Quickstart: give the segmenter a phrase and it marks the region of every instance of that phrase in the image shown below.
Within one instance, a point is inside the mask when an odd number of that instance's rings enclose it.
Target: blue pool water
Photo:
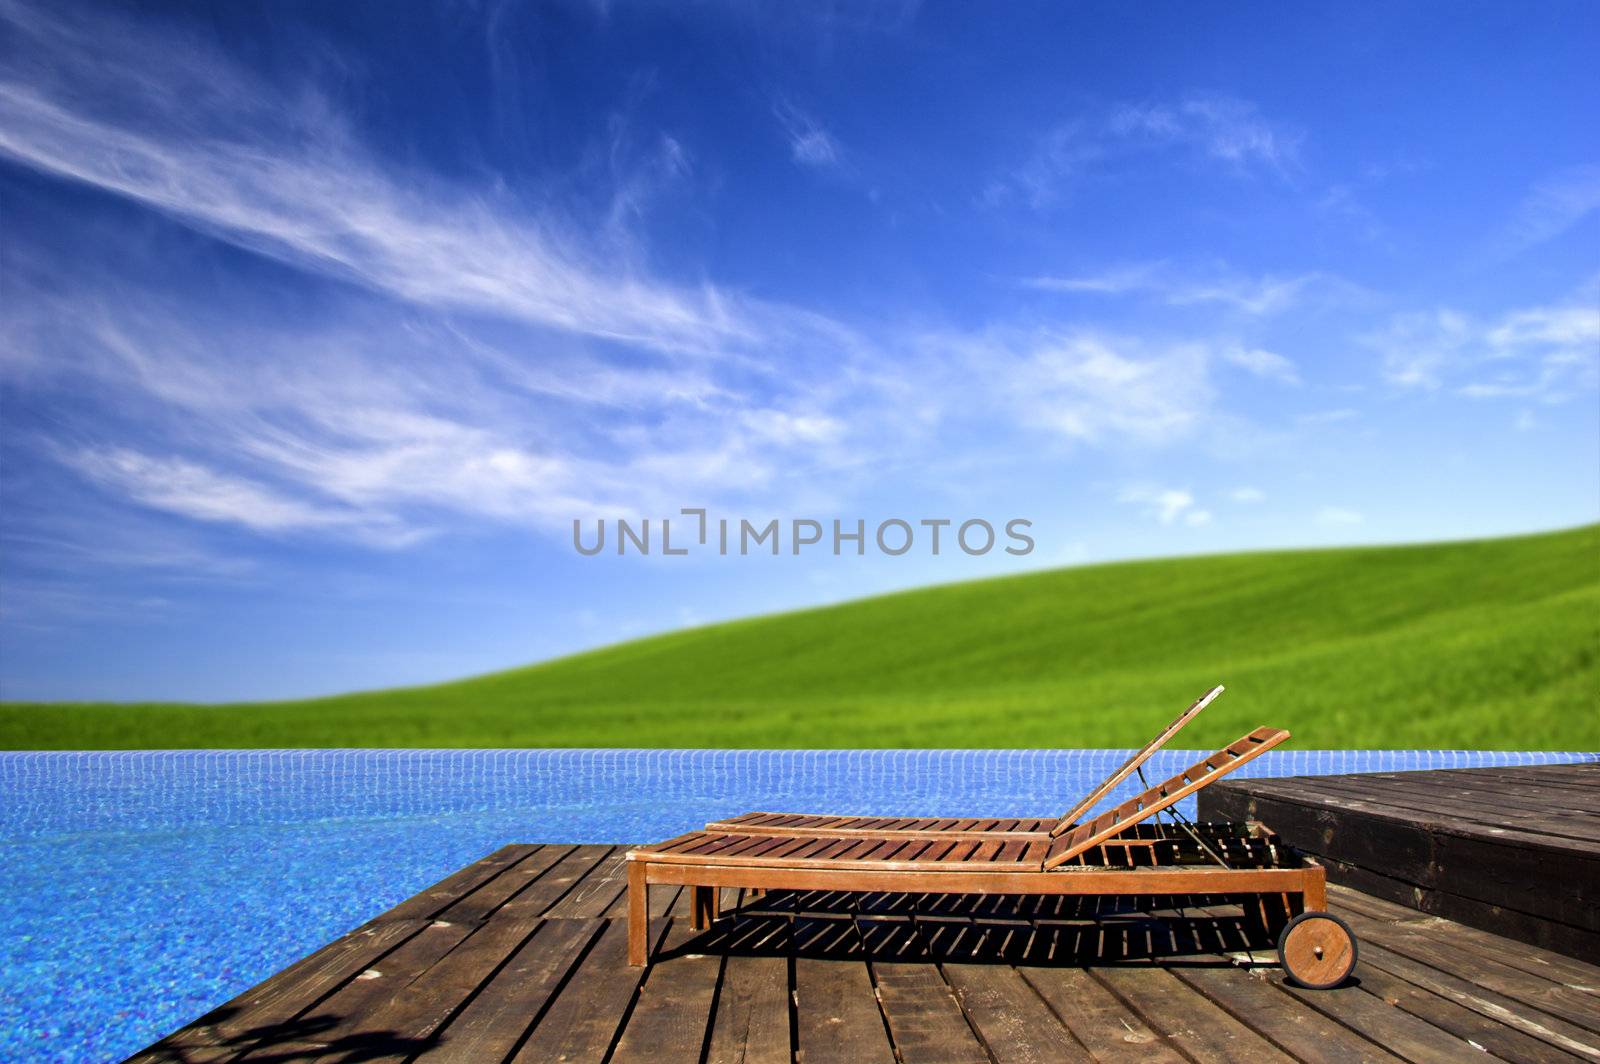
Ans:
[[[117,1060],[445,875],[510,841],[627,842],[662,838],[752,808],[915,815],[1043,815],[1058,812],[1127,757],[1127,751],[352,751],[0,752],[0,1060],[86,1061]],[[1278,775],[1559,762],[1595,755],[1429,751],[1273,751],[1241,770],[1241,775]],[[1154,759],[1154,776],[1163,777],[1192,762],[1192,753],[1166,750]]]

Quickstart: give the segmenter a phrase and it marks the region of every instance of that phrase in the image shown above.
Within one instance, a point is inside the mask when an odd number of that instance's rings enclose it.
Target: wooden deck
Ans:
[[[1200,814],[1204,819],[1260,819],[1297,847],[1321,858],[1332,880],[1426,912],[1579,958],[1600,958],[1600,763],[1223,781],[1201,793]]]
[[[1600,1061],[1600,968],[1337,887],[1330,901],[1362,937],[1358,981],[1341,989],[1312,993],[1285,986],[1264,941],[1234,906],[1197,900],[1137,899],[1118,908],[1096,899],[1015,899],[771,893],[733,911],[706,933],[690,931],[687,893],[660,887],[654,897],[655,964],[647,970],[627,967],[623,847],[516,844],[461,870],[132,1058],[140,1062],[451,1061],[847,1062],[1256,1061]]]

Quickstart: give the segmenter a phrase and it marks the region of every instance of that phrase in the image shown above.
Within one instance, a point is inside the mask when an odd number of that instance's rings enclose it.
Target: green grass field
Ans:
[[[1221,681],[1231,689],[1183,735],[1184,747],[1220,745],[1259,723],[1287,726],[1301,748],[1423,747],[1600,750],[1600,524],[1569,531],[1499,540],[1399,547],[1259,553],[1098,565],[922,589],[828,607],[680,631],[514,670],[440,685],[268,704],[6,704],[0,707],[0,746],[10,749],[299,746],[1056,747],[1136,746],[1208,686]]]

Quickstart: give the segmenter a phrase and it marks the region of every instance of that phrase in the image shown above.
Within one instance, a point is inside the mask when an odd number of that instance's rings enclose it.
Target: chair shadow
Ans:
[[[1222,967],[1231,966],[1230,955],[1275,950],[1276,928],[1287,916],[1236,897],[1103,897],[871,894],[775,891],[748,901],[673,949],[657,952],[656,962],[691,954],[787,957],[891,963],[947,963],[1079,967],[1159,962]]]

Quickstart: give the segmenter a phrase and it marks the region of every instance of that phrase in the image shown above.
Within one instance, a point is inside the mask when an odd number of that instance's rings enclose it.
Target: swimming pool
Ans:
[[[1040,815],[1059,811],[1124,760],[1129,751],[711,751],[523,750],[495,751],[247,751],[0,753],[0,1060],[117,1060],[436,880],[509,841],[628,842],[667,837],[715,818],[756,808],[942,815]],[[1560,762],[1591,759],[1597,755],[1442,751],[1273,751],[1242,769],[1240,775],[1279,775]],[[1190,752],[1164,751],[1153,759],[1154,775],[1166,776],[1194,760]]]

